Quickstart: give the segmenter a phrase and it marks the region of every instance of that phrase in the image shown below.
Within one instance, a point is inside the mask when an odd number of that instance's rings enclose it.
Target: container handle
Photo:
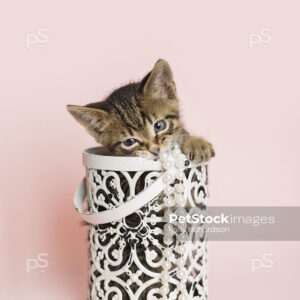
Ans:
[[[84,177],[80,184],[77,188],[74,195],[74,204],[75,208],[81,215],[84,220],[89,223],[93,225],[110,223],[121,219],[133,213],[147,204],[154,198],[160,194],[163,190],[165,185],[163,181],[163,176],[165,173],[165,171],[160,174],[160,175],[153,183],[130,200],[113,209],[95,213],[91,213],[83,210],[84,203],[87,195],[86,184],[86,178]]]

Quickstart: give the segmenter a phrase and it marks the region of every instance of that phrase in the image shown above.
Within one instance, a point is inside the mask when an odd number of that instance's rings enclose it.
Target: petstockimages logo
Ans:
[[[235,241],[300,241],[300,232],[298,229],[300,225],[300,207],[213,207],[205,208],[194,207],[187,209],[181,207],[174,210],[166,209],[163,220],[166,223],[164,227],[164,239],[170,243],[177,238],[183,241],[201,239]]]
[[[181,224],[185,223],[192,224],[213,224],[211,223],[220,224],[229,224],[230,222],[230,216],[227,215],[227,216],[222,213],[221,215],[213,216],[209,216],[197,214],[188,215],[184,216],[183,215],[179,216],[178,215],[174,213],[175,214],[169,214],[170,218],[169,220],[171,224],[177,222],[181,223]]]

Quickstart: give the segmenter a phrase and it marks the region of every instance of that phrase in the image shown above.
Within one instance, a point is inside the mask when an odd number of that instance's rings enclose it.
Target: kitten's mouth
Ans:
[[[150,151],[153,156],[153,160],[156,161],[160,160],[159,159],[159,150],[156,152],[154,152]]]
[[[137,155],[144,158],[153,160],[157,161],[159,158],[159,154],[160,156],[161,151],[169,151],[171,148],[171,143],[170,143],[162,145],[160,148],[159,148],[155,150],[151,150],[147,149],[143,150],[137,152]]]
[[[157,151],[149,151],[153,156],[154,154],[155,159],[157,157],[158,159],[160,150],[155,150]]]
[[[147,151],[143,150],[145,151],[139,151],[136,155],[147,159],[154,160],[158,160],[159,158],[159,150],[158,152],[154,151]]]

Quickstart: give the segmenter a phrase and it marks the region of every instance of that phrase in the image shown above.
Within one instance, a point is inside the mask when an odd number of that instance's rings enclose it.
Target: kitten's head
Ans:
[[[116,90],[103,101],[82,106],[69,105],[67,108],[77,121],[84,126],[87,130],[96,140],[109,150],[112,155],[155,157],[162,148],[170,148],[176,141],[183,129],[179,119],[178,102],[175,85],[172,72],[168,63],[163,60],[159,60],[155,65],[152,71],[146,75],[144,79],[138,83],[133,83],[122,87]]]

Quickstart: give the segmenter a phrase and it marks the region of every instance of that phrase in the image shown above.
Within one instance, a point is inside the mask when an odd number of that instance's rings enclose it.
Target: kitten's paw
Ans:
[[[205,162],[209,160],[211,158],[215,156],[215,152],[211,143],[201,138],[189,136],[184,142],[181,146],[181,151],[185,154],[188,159],[197,163],[200,162]]]

